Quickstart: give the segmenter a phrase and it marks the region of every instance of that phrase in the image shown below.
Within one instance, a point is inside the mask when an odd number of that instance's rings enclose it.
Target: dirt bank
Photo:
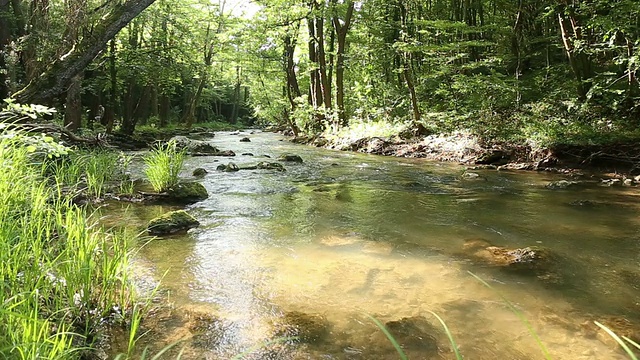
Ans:
[[[640,174],[640,144],[633,142],[599,145],[559,145],[549,148],[537,149],[521,144],[498,142],[489,143],[469,133],[459,132],[451,134],[431,135],[407,140],[395,138],[370,137],[355,140],[347,139],[316,137],[299,137],[291,140],[295,142],[333,149],[389,156],[413,158],[422,158],[437,161],[457,162],[463,165],[476,168],[494,168],[498,170],[519,170],[548,171],[564,173],[584,173],[605,178],[630,178]]]

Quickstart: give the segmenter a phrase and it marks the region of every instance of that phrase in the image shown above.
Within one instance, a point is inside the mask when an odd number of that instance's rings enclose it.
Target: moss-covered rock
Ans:
[[[301,163],[304,161],[303,160],[299,155],[291,154],[283,154],[279,156],[277,160],[279,161],[290,162]]]
[[[172,202],[188,204],[193,203],[207,199],[209,195],[205,187],[201,184],[197,182],[182,182],[170,188],[167,192],[168,199]]]
[[[196,177],[201,177],[205,176],[208,172],[203,168],[197,168],[193,171],[192,175]]]
[[[146,228],[150,235],[166,235],[188,230],[201,224],[192,216],[183,210],[178,210],[167,213],[151,220]]]

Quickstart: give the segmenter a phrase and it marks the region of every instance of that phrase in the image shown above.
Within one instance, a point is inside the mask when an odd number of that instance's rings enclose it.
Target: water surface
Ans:
[[[365,314],[371,314],[383,322],[422,316],[432,324],[437,350],[416,343],[407,347],[411,359],[450,359],[455,358],[431,310],[447,322],[466,359],[543,359],[543,354],[523,322],[507,307],[500,294],[512,301],[534,328],[554,359],[625,359],[594,327],[593,320],[626,319],[636,324],[640,311],[638,189],[634,188],[604,188],[593,181],[572,190],[548,190],[543,185],[563,177],[549,173],[481,171],[479,179],[465,179],[460,165],[331,151],[292,144],[271,133],[240,134],[219,133],[210,142],[220,148],[236,151],[236,158],[190,157],[185,165],[185,177],[199,166],[210,172],[202,181],[211,198],[187,208],[203,225],[185,235],[150,242],[140,252],[135,263],[146,282],[153,284],[162,277],[162,296],[173,312],[157,316],[158,329],[142,340],[156,348],[185,337],[187,359],[226,359],[276,337],[274,326],[285,313],[295,311],[325,318],[330,333],[321,342],[309,344],[290,343],[264,347],[245,358],[257,359],[396,359],[393,349]],[[463,250],[465,242],[476,239],[511,248],[541,246],[552,250],[556,263],[552,279],[503,271],[469,256]],[[287,172],[263,170],[228,173],[215,171],[217,165],[231,161],[243,166],[274,158],[283,153],[298,153],[304,160],[303,164],[286,163]],[[143,226],[149,218],[171,208],[167,207],[132,207],[125,213],[127,224]],[[490,290],[470,275],[469,270],[492,284]],[[239,143],[241,136],[250,136],[251,143]],[[570,204],[588,199],[587,206]]]

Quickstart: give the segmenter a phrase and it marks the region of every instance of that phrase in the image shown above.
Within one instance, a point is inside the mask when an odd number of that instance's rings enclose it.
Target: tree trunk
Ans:
[[[310,80],[309,103],[314,109],[318,109],[322,96],[319,73],[318,57],[317,56],[315,18],[312,17],[307,19],[309,35],[308,46],[310,69]],[[314,8],[312,4],[312,9]]]
[[[105,47],[108,42],[115,37],[118,32],[143,11],[156,1],[154,0],[128,0],[123,3],[116,5],[112,12],[99,24],[93,30],[92,34],[82,39],[78,46],[65,56],[54,60],[50,67],[42,74],[33,80],[24,88],[14,95],[17,101],[21,103],[34,103],[49,104],[59,95],[65,92],[67,86],[74,77],[84,70]]]
[[[327,64],[325,51],[324,44],[324,19],[320,17],[321,18],[316,19],[316,26],[317,46],[318,50],[317,57],[318,55],[319,68],[320,82],[324,108],[325,106],[325,111],[331,110],[332,106],[330,85],[327,75]]]
[[[83,75],[81,73],[75,76],[74,76],[67,91],[64,116],[64,126],[71,131],[75,131],[81,127],[82,113],[82,103],[81,99]]]
[[[588,43],[585,42],[582,35],[582,29],[575,17],[571,14],[572,10],[565,8],[557,13],[558,21],[560,28],[563,46],[571,68],[577,80],[577,91],[578,99],[585,100],[587,94],[590,89],[592,84],[591,80],[593,76],[591,61],[588,54],[582,49],[576,49],[574,42],[584,42],[584,47],[588,47]],[[565,14],[565,10],[570,13]]]
[[[102,119],[102,124],[105,126],[107,134],[112,132],[115,120],[115,109],[117,102],[117,79],[116,56],[116,45],[115,40],[112,39],[110,43],[109,64],[110,87],[105,111],[104,116]]]
[[[236,78],[237,76],[234,92],[234,100],[232,114],[231,119],[231,123],[234,124],[237,122],[238,118],[240,103],[240,93],[241,81],[240,83],[241,75],[241,71],[239,66],[236,66]]]
[[[202,72],[200,79],[197,89],[193,97],[189,103],[183,117],[183,123],[187,128],[191,128],[195,122],[195,111],[198,106],[204,88],[208,79],[207,73]]]
[[[10,17],[9,0],[0,0],[0,69],[7,69],[5,58],[6,54],[5,52],[7,45],[11,42],[10,23]],[[0,101],[8,97],[9,96],[8,75],[5,71],[0,71]]]
[[[344,60],[346,49],[346,37],[351,24],[354,9],[354,5],[353,1],[349,1],[346,15],[342,24],[340,18],[336,15],[332,20],[337,37],[338,45],[336,56],[336,103],[338,110],[338,118],[340,125],[345,126],[347,125],[347,121],[345,109],[344,98]]]
[[[159,115],[160,127],[163,128],[167,126],[169,121],[170,103],[170,97],[166,94],[163,93],[160,98]]]

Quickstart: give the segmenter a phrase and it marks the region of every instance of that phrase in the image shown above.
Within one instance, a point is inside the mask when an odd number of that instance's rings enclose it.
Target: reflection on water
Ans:
[[[251,135],[252,143],[240,143],[237,135],[219,134],[210,141],[220,148],[257,155],[232,158],[238,164],[252,164],[289,151],[302,155],[305,164],[286,164],[287,173],[260,170],[231,173],[215,172],[215,167],[229,159],[198,157],[187,160],[185,176],[198,166],[210,172],[203,181],[212,197],[187,209],[203,224],[186,235],[153,241],[141,249],[137,265],[162,281],[165,296],[176,311],[155,317],[156,329],[145,341],[157,348],[181,338],[188,338],[186,358],[225,359],[282,335],[277,324],[294,312],[322,320],[322,339],[305,344],[288,343],[265,346],[245,359],[397,359],[395,350],[365,314],[370,314],[393,327],[411,359],[453,358],[449,343],[430,310],[444,317],[466,359],[536,359],[544,356],[523,322],[502,301],[498,292],[511,300],[530,322],[555,359],[625,359],[593,325],[592,320],[614,318],[627,324],[637,323],[640,311],[638,192],[635,188],[615,189],[589,184],[577,190],[548,191],[543,185],[559,178],[552,174],[481,172],[479,178],[465,179],[459,166],[327,151],[280,142],[277,135],[260,133]],[[468,239],[482,239],[494,245],[515,248],[538,245],[551,250],[560,283],[506,272],[470,258],[462,249]],[[127,223],[141,226],[154,213],[167,209],[138,207],[125,213]],[[469,270],[490,282],[490,290],[468,274]]]

